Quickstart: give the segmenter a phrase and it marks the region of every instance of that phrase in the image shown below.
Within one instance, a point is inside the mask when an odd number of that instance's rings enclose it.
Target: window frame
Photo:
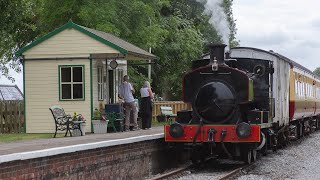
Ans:
[[[104,81],[103,77],[104,79],[103,72],[103,66],[97,66],[97,87],[98,93],[97,91],[98,95],[98,101],[104,101]],[[100,83],[99,80],[99,75],[100,77]],[[100,93],[99,91],[100,88]]]
[[[59,94],[59,101],[85,101],[85,65],[58,65],[58,72]],[[73,84],[82,84],[82,86],[83,98],[73,99]],[[71,84],[71,99],[62,99],[62,84]],[[73,82],[73,68],[75,67],[81,67],[82,69],[82,82]],[[71,82],[62,82],[62,78],[61,71],[62,68],[71,68]]]

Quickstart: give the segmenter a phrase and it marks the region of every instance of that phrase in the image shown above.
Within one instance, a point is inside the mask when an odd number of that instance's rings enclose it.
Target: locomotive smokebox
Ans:
[[[225,56],[224,50],[227,45],[223,44],[209,44],[208,46],[210,50],[210,63],[213,63],[214,61],[214,59],[216,59],[218,64],[224,64],[224,54]]]

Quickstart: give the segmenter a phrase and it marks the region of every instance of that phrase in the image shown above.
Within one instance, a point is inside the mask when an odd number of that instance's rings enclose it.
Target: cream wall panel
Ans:
[[[86,130],[88,133],[91,129],[90,125],[91,121],[90,96],[90,61],[88,60],[27,60],[25,63],[25,84],[26,106],[26,117],[27,133],[53,133],[55,130],[55,126],[53,118],[49,108],[54,105],[62,106],[67,114],[73,114],[74,112],[81,113],[87,121]],[[59,93],[58,66],[61,65],[84,65],[85,91],[85,101],[59,101]]]
[[[100,64],[96,61],[98,60],[93,60],[92,67],[93,71],[92,76],[93,84],[92,82],[93,86],[92,88],[93,92],[93,110],[97,109],[95,108],[99,109],[98,92],[98,76],[97,65]]]
[[[77,30],[73,29],[67,29],[63,31],[44,41],[32,48],[23,53],[27,58],[35,57],[36,56],[41,57],[45,57],[55,55],[53,56],[60,55],[76,55],[77,57],[90,54],[97,53],[118,53],[120,52],[104,44]]]

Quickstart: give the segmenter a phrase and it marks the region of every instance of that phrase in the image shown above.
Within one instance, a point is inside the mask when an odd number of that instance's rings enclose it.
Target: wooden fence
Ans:
[[[24,111],[24,106],[23,101],[0,101],[0,134],[9,133],[19,133],[23,132],[22,125],[23,127],[24,119],[24,114],[23,109]]]
[[[153,104],[152,120],[156,120],[156,116],[160,114],[160,108],[161,106],[165,106],[172,107],[173,112],[175,115],[178,111],[183,110],[191,110],[192,107],[191,104],[187,104],[181,101],[155,101]]]

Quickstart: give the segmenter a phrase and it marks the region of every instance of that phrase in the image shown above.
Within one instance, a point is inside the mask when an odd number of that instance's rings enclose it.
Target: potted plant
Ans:
[[[96,108],[94,112],[94,116],[92,122],[93,126],[93,130],[95,134],[100,134],[107,133],[108,121],[105,115],[102,115],[101,111]]]
[[[74,114],[72,118],[73,123],[75,124],[74,127],[76,124],[81,126],[80,127],[80,128],[82,132],[82,135],[85,135],[86,120],[84,118],[81,114],[77,114],[75,111]],[[81,131],[80,133],[79,129],[76,129],[72,130],[72,135],[75,136],[81,136]]]

